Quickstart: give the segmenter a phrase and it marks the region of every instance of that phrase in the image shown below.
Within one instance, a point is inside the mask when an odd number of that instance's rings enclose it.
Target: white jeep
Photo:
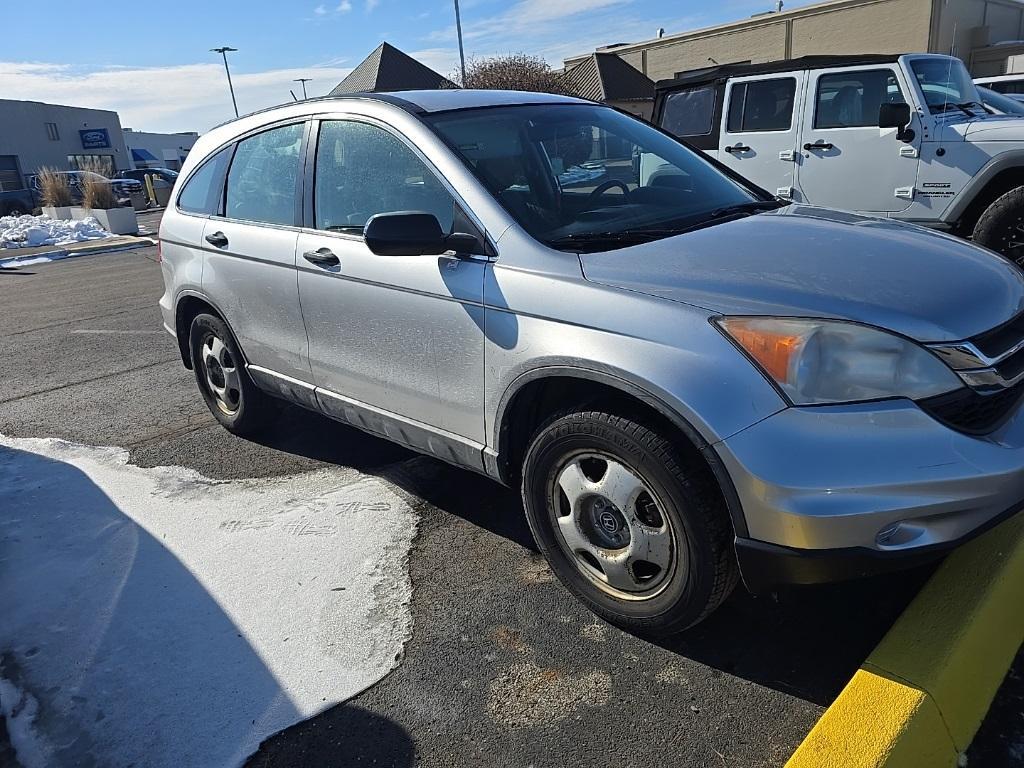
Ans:
[[[908,54],[904,55],[818,56],[761,64],[724,65],[686,73],[658,84],[654,122],[780,198],[909,221],[967,237],[1024,264],[1024,118],[987,112],[961,60],[944,55]],[[642,185],[670,172],[655,156],[638,157]]]

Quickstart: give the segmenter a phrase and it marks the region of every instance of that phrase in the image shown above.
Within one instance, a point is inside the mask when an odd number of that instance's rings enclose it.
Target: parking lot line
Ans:
[[[1019,514],[950,555],[893,626],[786,764],[786,768],[843,768],[956,766],[976,733],[1024,637],[1024,528],[1024,515]]]

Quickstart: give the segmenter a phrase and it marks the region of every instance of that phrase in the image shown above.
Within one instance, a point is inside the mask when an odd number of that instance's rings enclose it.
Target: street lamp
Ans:
[[[312,78],[297,78],[293,80],[302,84],[303,100],[307,99],[306,86],[306,82],[312,81]]]
[[[239,116],[237,104],[235,97],[226,55],[227,52],[234,52],[238,50],[234,48],[226,46],[210,49],[211,52],[219,53],[222,55],[230,91],[236,119]]]
[[[460,59],[461,75],[461,83],[462,87],[466,87],[466,72],[464,52],[462,31],[459,4],[459,0],[454,0],[454,4],[456,21],[458,42]]]

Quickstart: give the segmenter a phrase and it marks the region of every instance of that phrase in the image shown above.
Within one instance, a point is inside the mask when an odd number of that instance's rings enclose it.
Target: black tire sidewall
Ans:
[[[972,237],[975,242],[999,253],[1019,267],[1024,267],[1002,250],[1003,246],[1002,240],[1015,224],[1024,224],[1024,187],[1016,187],[998,198],[986,208],[976,225]],[[1020,235],[1024,240],[1024,231]]]
[[[254,420],[252,412],[258,406],[259,394],[246,373],[244,366],[244,359],[230,331],[221,319],[209,314],[200,314],[194,318],[190,328],[189,345],[193,370],[200,393],[214,417],[229,431],[241,433],[248,430]],[[228,414],[220,408],[205,379],[205,366],[201,359],[201,349],[204,339],[211,334],[217,336],[227,347],[239,370],[240,392],[239,408],[234,413]]]
[[[523,500],[529,524],[539,548],[562,583],[595,612],[613,623],[638,631],[674,631],[690,625],[704,615],[714,589],[715,559],[711,538],[700,516],[688,514],[688,508],[707,501],[693,498],[693,490],[682,480],[679,468],[671,466],[628,430],[590,414],[573,414],[554,421],[538,433],[526,456],[523,472]],[[551,484],[554,473],[570,454],[592,451],[611,455],[637,473],[658,497],[662,513],[670,517],[677,554],[676,569],[661,592],[646,600],[625,600],[604,592],[582,573],[558,542],[553,523]],[[685,552],[685,567],[680,567],[678,552]]]

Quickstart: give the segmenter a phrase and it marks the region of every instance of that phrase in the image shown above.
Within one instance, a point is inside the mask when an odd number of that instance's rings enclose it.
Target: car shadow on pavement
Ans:
[[[931,567],[850,582],[788,589],[777,594],[753,596],[740,584],[724,605],[702,623],[669,639],[636,639],[720,671],[823,706],[831,702],[931,574]],[[265,438],[270,447],[329,462],[352,466],[380,476],[435,507],[535,554],[537,550],[525,519],[518,493],[485,477],[394,446],[387,442],[306,411],[301,416],[288,414],[289,433]],[[293,418],[303,418],[302,429],[292,429]]]

